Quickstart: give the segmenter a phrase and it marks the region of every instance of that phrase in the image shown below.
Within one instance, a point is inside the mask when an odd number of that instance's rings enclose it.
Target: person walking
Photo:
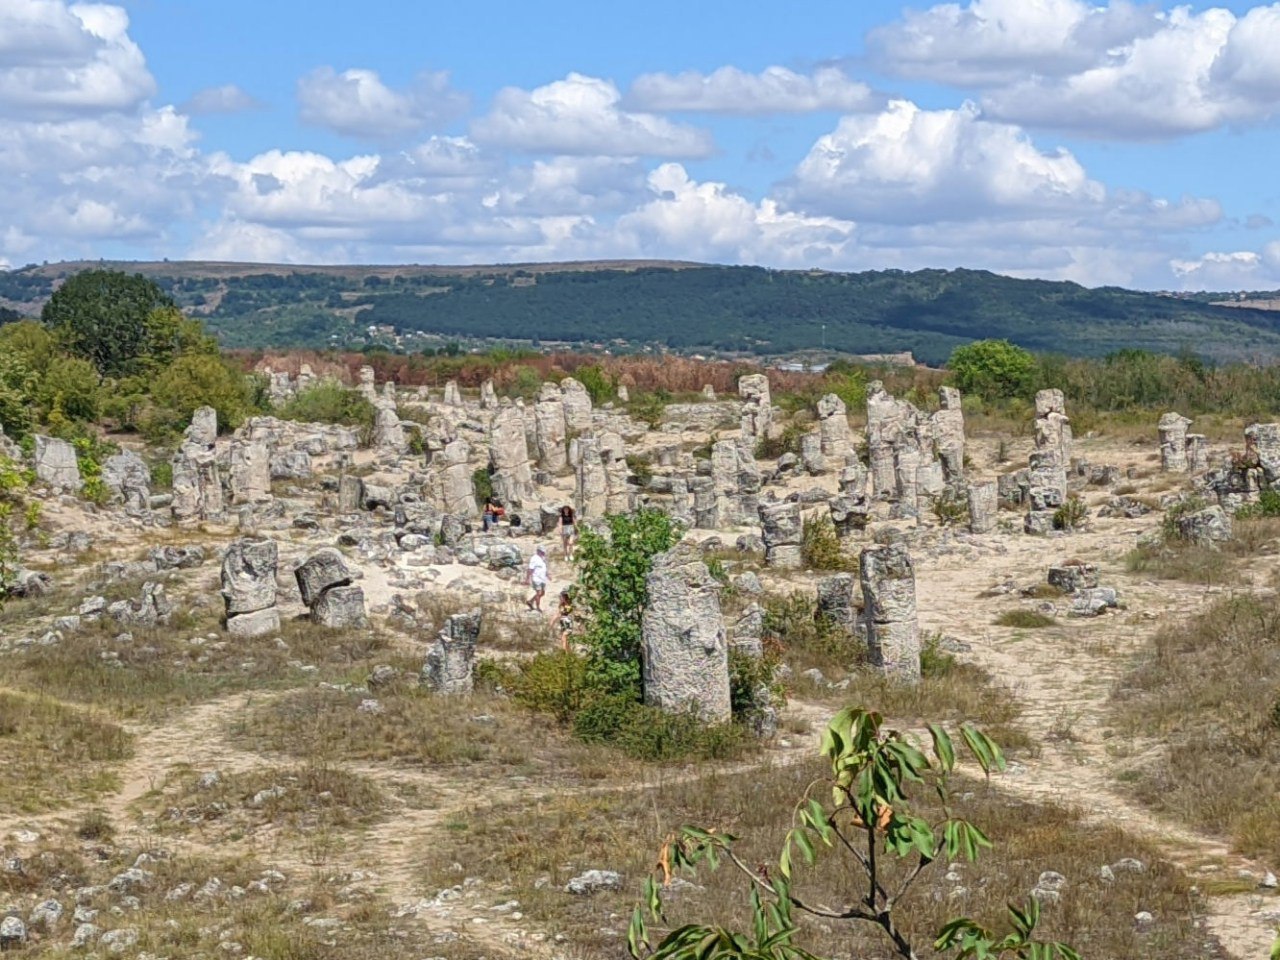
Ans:
[[[564,559],[571,562],[573,558],[573,552],[577,537],[576,528],[576,516],[573,507],[566,503],[560,510],[560,534]]]
[[[560,592],[558,603],[557,624],[562,651],[568,652],[570,648],[569,643],[569,637],[574,628],[574,608],[571,591],[566,589]]]
[[[505,509],[500,502],[491,494],[486,500],[484,505],[482,522],[484,532],[488,532],[491,528],[496,527],[499,521],[505,514]]]
[[[530,560],[526,569],[525,583],[532,587],[533,594],[526,602],[527,609],[541,612],[541,602],[547,587],[549,576],[545,549],[539,546]]]

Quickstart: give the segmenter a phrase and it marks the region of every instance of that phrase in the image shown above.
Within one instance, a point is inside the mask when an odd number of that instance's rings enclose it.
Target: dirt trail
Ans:
[[[1017,764],[998,781],[1001,788],[1026,799],[1051,801],[1080,811],[1089,820],[1114,824],[1157,845],[1167,857],[1199,881],[1222,880],[1237,883],[1242,868],[1260,876],[1266,866],[1232,854],[1227,843],[1156,815],[1115,787],[1116,760],[1107,750],[1131,745],[1125,738],[1110,739],[1107,702],[1116,681],[1127,671],[1132,657],[1171,616],[1185,617],[1222,594],[1221,590],[1171,583],[1145,584],[1123,572],[1123,554],[1151,524],[1112,521],[1096,524],[1099,529],[1056,542],[1027,537],[1007,540],[1008,554],[962,560],[953,556],[917,562],[918,596],[921,631],[942,631],[972,645],[959,659],[978,664],[1011,689],[1025,707],[1020,723],[1042,748],[1041,755]],[[1012,577],[1025,586],[1050,565],[1078,555],[1098,564],[1103,584],[1117,586],[1127,609],[1092,621],[1064,620],[1065,628],[1048,631],[1022,630],[993,626],[994,611],[1010,607],[1009,600],[977,598],[982,590]],[[1208,897],[1206,925],[1235,959],[1250,960],[1264,956],[1274,937],[1275,924],[1262,916],[1264,899],[1251,893]],[[1270,910],[1280,907],[1272,897]]]

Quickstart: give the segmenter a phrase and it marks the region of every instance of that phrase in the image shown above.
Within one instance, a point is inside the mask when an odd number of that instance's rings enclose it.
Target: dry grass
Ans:
[[[356,829],[379,821],[386,813],[387,799],[380,788],[366,777],[339,768],[318,764],[218,775],[216,782],[202,782],[202,772],[187,769],[172,773],[160,790],[146,799],[145,806],[154,811],[156,829],[163,834],[197,832],[208,842],[236,841],[263,827],[297,837],[321,832]]]
[[[1276,517],[1238,518],[1233,523],[1234,539],[1218,546],[1200,544],[1171,539],[1155,545],[1146,545],[1135,548],[1125,558],[1126,569],[1133,574],[1167,580],[1177,580],[1209,586],[1220,586],[1238,583],[1242,567],[1254,558],[1276,554],[1280,541],[1280,518]]]
[[[1117,728],[1129,735],[1156,741],[1159,755],[1123,778],[1145,803],[1211,832],[1225,834],[1241,852],[1280,861],[1280,701],[1280,600],[1273,596],[1228,598],[1189,622],[1169,627],[1157,633],[1132,672],[1119,683],[1112,700]]]
[[[25,851],[22,874],[0,871],[0,888],[22,914],[52,893],[67,907],[69,889],[90,887],[90,892],[78,898],[80,907],[98,911],[94,921],[103,931],[130,929],[138,935],[136,945],[120,952],[103,945],[88,955],[183,957],[245,956],[271,960],[345,960],[350,957],[375,957],[384,960],[417,960],[424,956],[441,956],[453,960],[476,960],[483,953],[464,943],[435,946],[429,931],[410,922],[391,918],[391,905],[366,893],[343,890],[348,881],[344,875],[290,876],[269,873],[265,865],[251,858],[171,857],[153,847],[139,865],[146,875],[126,892],[108,889],[108,880],[134,865],[138,850],[99,845],[89,847],[45,842],[35,851]],[[21,955],[26,959],[74,956],[68,947],[76,925],[67,914],[51,931],[39,931]]]
[[[0,691],[0,800],[0,809],[34,812],[78,800],[90,799],[119,786],[114,766],[132,756],[133,738],[118,726],[84,711],[47,698]]]
[[[423,879],[435,888],[458,882],[451,864],[465,862],[467,874],[507,885],[530,917],[579,946],[582,959],[619,957],[618,937],[665,836],[685,822],[720,829],[742,836],[739,851],[750,864],[774,861],[796,799],[821,768],[814,763],[685,781],[652,782],[606,795],[557,797],[531,813],[527,805],[483,806],[455,815],[448,836],[420,849]],[[1117,829],[1092,828],[1064,809],[1019,803],[980,783],[962,785],[958,812],[988,831],[997,848],[978,865],[962,867],[960,882],[945,881],[946,864],[931,867],[901,907],[900,917],[923,958],[935,956],[926,946],[945,919],[964,913],[988,922],[1002,922],[1005,902],[1024,899],[1044,869],[1060,871],[1068,880],[1060,903],[1045,905],[1041,933],[1071,942],[1086,956],[1171,960],[1214,955],[1194,926],[1187,902],[1193,898],[1186,878],[1160,861],[1155,851]],[[703,874],[667,902],[672,925],[688,922],[728,922],[743,930],[747,925],[745,885],[727,870],[718,875]],[[857,925],[803,921],[802,944],[821,956],[887,957],[890,951],[878,931]],[[863,894],[856,870],[837,854],[828,852],[815,871],[804,870],[796,893],[817,902],[856,904]],[[614,869],[624,876],[624,889],[583,898],[563,891],[567,880],[590,868]],[[1150,865],[1144,873],[1122,873],[1112,885],[1099,878],[1099,867],[1129,855]],[[1139,909],[1153,912],[1157,925],[1149,932],[1136,932],[1132,917]]]
[[[289,693],[251,709],[232,724],[231,737],[248,749],[285,754],[315,762],[333,763],[346,760],[390,761],[419,766],[470,767],[468,775],[483,778],[518,776],[564,781],[597,781],[613,777],[629,766],[615,751],[578,742],[549,718],[522,709],[502,698],[480,693],[468,698],[440,697],[411,684],[376,693],[380,711],[361,711],[358,706],[370,695],[315,688]]]
[[[477,644],[480,650],[527,653],[550,649],[557,645],[557,635],[552,627],[557,595],[544,598],[544,612],[541,616],[529,614],[522,610],[507,612],[495,609],[485,609]],[[443,628],[448,617],[482,606],[473,593],[434,590],[421,592],[413,599],[418,611],[417,620],[419,635],[425,638],[432,638]]]
[[[315,677],[341,679],[364,672],[387,647],[387,638],[371,630],[334,633],[300,621],[283,624],[279,635],[250,639],[229,638],[209,622],[184,627],[180,625],[150,629],[132,628],[124,641],[120,624],[102,621],[71,634],[54,646],[34,646],[0,659],[0,685],[52,695],[58,699],[99,706],[121,717],[154,719],[177,708],[241,690],[265,688],[281,689],[312,682]]]

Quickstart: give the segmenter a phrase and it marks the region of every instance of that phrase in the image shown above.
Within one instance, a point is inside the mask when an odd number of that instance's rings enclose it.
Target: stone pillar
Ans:
[[[1265,486],[1270,487],[1275,486],[1280,479],[1280,423],[1258,423],[1245,428],[1246,446],[1255,453],[1262,472]]]
[[[905,546],[900,543],[863,549],[860,562],[860,576],[864,601],[863,624],[865,628],[871,664],[887,676],[912,682],[920,680],[920,644],[917,617],[914,567]]]
[[[38,480],[49,485],[56,491],[66,491],[77,493],[82,489],[83,484],[79,472],[78,459],[74,446],[65,440],[38,435],[35,438],[35,472]]]
[[[839,494],[846,496],[851,496],[857,498],[865,498],[867,481],[867,471],[860,461],[851,455],[846,461],[840,473],[838,484]]]
[[[109,457],[103,464],[102,479],[111,492],[113,502],[122,504],[127,515],[135,517],[145,517],[150,515],[150,471],[145,462],[134,451],[126,451]]]
[[[1056,389],[1040,390],[1036,395],[1035,443],[1038,449],[1056,448],[1064,469],[1070,464],[1072,453],[1072,436],[1069,419],[1065,413],[1065,399],[1062,391]]]
[[[480,400],[481,408],[488,410],[495,409],[499,406],[499,402],[496,393],[492,379],[487,379],[481,384],[480,395]]]
[[[336,549],[326,548],[315,553],[294,570],[304,604],[310,609],[311,619],[316,624],[332,628],[345,628],[364,627],[368,625],[362,588],[351,585],[355,575],[347,566],[341,554]]]
[[[377,408],[373,430],[373,448],[380,453],[400,456],[407,450],[408,442],[400,418],[395,408],[383,405]]]
[[[802,540],[803,532],[800,505],[794,502],[760,503],[758,510],[766,552],[765,557],[766,566],[782,569],[799,569],[802,564]]]
[[[952,387],[943,387],[939,389],[940,409],[930,417],[937,455],[941,461],[946,483],[957,487],[964,477],[965,434],[960,391]]]
[[[822,438],[817,434],[805,434],[801,439],[800,454],[802,466],[807,473],[813,476],[818,476],[827,473],[827,462],[822,449]]]
[[[216,441],[218,429],[217,413],[213,407],[203,406],[194,411],[191,421],[184,433],[184,442],[207,448],[212,448]]]
[[[560,389],[555,383],[543,383],[539,398],[534,407],[537,455],[539,468],[553,474],[561,473],[567,468],[566,425],[564,405]]]
[[[758,466],[753,455],[751,442],[741,438],[737,440],[722,440],[713,444],[711,460],[712,480],[715,491],[719,523],[728,526],[754,522],[757,515],[758,494],[761,484]]]
[[[914,442],[905,438],[893,448],[896,463],[896,499],[894,515],[899,518],[914,518],[918,516],[919,504],[918,474],[922,463],[921,452]]]
[[[606,477],[608,493],[607,502],[607,513],[613,515],[631,513],[633,508],[632,493],[630,482],[630,469],[627,463],[625,442],[619,433],[607,432],[600,435],[600,446],[602,461]]]
[[[713,386],[710,384],[704,384],[701,394],[704,399],[708,401],[716,401],[716,393]]]
[[[237,438],[232,441],[230,452],[230,479],[231,501],[233,505],[253,503],[271,499],[270,454],[265,443]]]
[[[440,695],[467,695],[473,692],[473,672],[476,646],[482,624],[481,610],[475,609],[469,612],[448,617],[436,640],[428,647],[421,675],[421,684]]]
[[[367,399],[372,403],[376,403],[378,399],[376,388],[375,372],[371,366],[362,366],[359,371],[358,378],[358,391]]]
[[[857,612],[854,596],[854,586],[853,575],[849,573],[837,573],[817,579],[817,616],[853,636],[856,631]]]
[[[986,534],[995,529],[998,517],[999,505],[999,487],[996,481],[971,482],[968,486],[969,530],[975,534]]]
[[[688,487],[692,495],[695,527],[699,529],[719,529],[720,521],[718,505],[719,499],[716,493],[712,479],[705,477],[693,477],[688,480]]]
[[[754,657],[763,657],[764,610],[758,603],[752,602],[739,616],[732,627],[732,650]]]
[[[865,497],[855,497],[848,495],[840,495],[828,501],[829,512],[838,537],[842,544],[847,544],[857,539],[866,529],[869,519],[869,504]]]
[[[225,518],[225,501],[220,471],[212,448],[206,449],[185,442],[176,453],[172,462],[173,486],[172,511],[175,520],[181,523],[205,521],[220,522]]]
[[[571,377],[566,377],[560,384],[566,429],[580,434],[592,430],[592,402],[589,394],[583,384]]]
[[[280,624],[277,602],[277,583],[278,549],[275,541],[265,540],[239,539],[230,544],[223,556],[221,572],[221,591],[225,605],[227,631],[234,636],[252,638],[278,631]]]
[[[731,719],[727,640],[720,603],[719,585],[702,561],[689,545],[677,545],[674,549],[656,557],[646,581],[649,599],[642,616],[644,702],[670,713],[693,709],[708,723],[724,723]]]
[[[463,404],[462,399],[458,385],[456,381],[451,380],[446,382],[444,389],[444,394],[443,401],[445,405],[453,407],[461,407]]]
[[[1186,454],[1188,471],[1193,475],[1198,475],[1206,472],[1209,468],[1207,436],[1197,434],[1188,434],[1186,438]]]
[[[519,508],[531,506],[536,500],[532,469],[527,446],[522,412],[513,405],[498,410],[494,415],[489,432],[489,457],[494,493],[505,506]]]
[[[882,428],[868,428],[868,438],[870,461],[870,472],[872,484],[872,496],[878,500],[894,499],[898,494],[896,457],[892,445],[886,440]]]
[[[854,451],[851,431],[848,422],[846,405],[836,394],[827,394],[818,401],[817,408],[819,420],[818,424],[822,455],[838,464],[844,462]]]
[[[741,436],[754,444],[767,435],[772,422],[772,411],[770,386],[767,376],[760,374],[749,374],[741,377],[738,382],[738,392],[743,401],[741,417]]]
[[[1169,412],[1160,417],[1158,428],[1162,471],[1188,473],[1187,440],[1187,431],[1192,421],[1175,412]]]
[[[606,514],[608,506],[608,480],[601,457],[599,441],[593,437],[581,437],[579,441],[579,459],[575,474],[575,504],[578,514],[584,519],[600,518]]]
[[[440,452],[432,459],[427,484],[431,499],[442,513],[474,517],[479,514],[474,491],[473,470],[470,464],[470,446],[465,440],[459,438],[448,442]]]
[[[339,478],[338,489],[338,512],[345,514],[356,513],[363,509],[364,499],[364,483],[360,477],[349,475],[343,475]]]

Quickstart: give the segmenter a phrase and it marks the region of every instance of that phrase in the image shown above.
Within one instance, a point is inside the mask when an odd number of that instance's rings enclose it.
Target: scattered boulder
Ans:
[[[469,612],[450,616],[437,638],[428,648],[421,676],[422,685],[435,692],[448,695],[463,695],[472,693],[475,650],[482,624],[482,614],[478,608]]]

